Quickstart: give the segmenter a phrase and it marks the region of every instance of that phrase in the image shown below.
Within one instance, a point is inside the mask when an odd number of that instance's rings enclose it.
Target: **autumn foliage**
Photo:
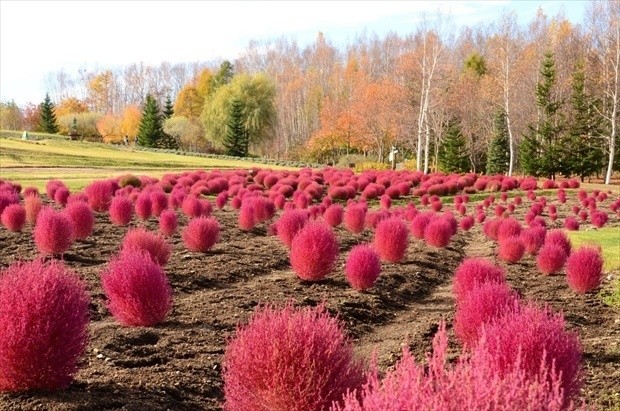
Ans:
[[[316,222],[312,222],[305,225],[295,236],[292,241],[290,253],[290,259],[291,267],[300,279],[307,281],[319,281],[323,279],[333,271],[339,252],[339,246],[337,238],[330,227],[324,224]]]

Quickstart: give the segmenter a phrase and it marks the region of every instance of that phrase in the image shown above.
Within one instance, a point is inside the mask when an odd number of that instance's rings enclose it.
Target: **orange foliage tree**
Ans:
[[[107,143],[118,143],[122,142],[123,136],[121,129],[122,120],[118,117],[111,114],[107,114],[97,121],[96,127],[98,132],[101,136],[103,141]]]
[[[131,141],[135,138],[137,134],[141,118],[141,110],[136,106],[132,105],[126,107],[123,111],[120,127],[121,137],[127,136]]]

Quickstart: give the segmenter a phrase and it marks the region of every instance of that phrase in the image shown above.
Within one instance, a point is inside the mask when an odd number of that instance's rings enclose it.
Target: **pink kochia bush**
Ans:
[[[257,222],[255,210],[254,202],[246,201],[242,203],[238,217],[238,224],[240,229],[244,231],[248,231],[252,230],[255,226]]]
[[[294,309],[290,304],[280,310],[270,306],[258,308],[248,324],[238,326],[235,336],[229,341],[224,354],[222,375],[224,383],[225,411],[285,411],[327,411],[332,403],[340,403],[346,392],[360,388],[364,381],[362,364],[354,358],[352,345],[344,333],[344,327],[340,322],[330,317],[323,305],[313,308]]]
[[[96,180],[85,187],[84,192],[88,199],[89,204],[94,211],[101,212],[108,210],[114,191],[114,185],[112,181],[106,180]]]
[[[290,248],[294,237],[308,221],[308,215],[305,210],[301,210],[293,209],[294,210],[285,211],[276,222],[276,229],[277,235],[281,242],[288,248]]]
[[[347,206],[343,216],[344,225],[347,230],[351,232],[356,234],[361,233],[364,229],[365,225],[366,207],[361,204],[351,204]]]
[[[111,261],[101,274],[102,286],[108,301],[108,308],[117,321],[126,326],[153,326],[163,321],[169,312],[172,304],[172,291],[162,267],[153,261],[146,252],[138,251],[130,251],[123,253]]]
[[[537,267],[543,274],[548,275],[559,272],[563,267],[567,259],[567,255],[563,247],[557,244],[551,243],[544,245],[539,251],[536,259]]]
[[[109,212],[110,221],[115,225],[123,226],[129,224],[132,218],[133,214],[133,204],[129,198],[121,196],[114,196],[111,201],[108,212]]]
[[[523,242],[520,237],[509,237],[505,238],[499,242],[498,251],[498,255],[500,259],[508,263],[515,263],[519,261],[523,256],[525,252],[525,247]]]
[[[135,228],[137,229],[132,229],[127,232],[121,244],[121,253],[132,251],[146,251],[153,261],[163,267],[169,260],[171,253],[171,247],[162,236],[141,228]]]
[[[570,240],[565,233],[561,230],[552,230],[547,233],[545,241],[545,245],[550,244],[554,244],[560,246],[564,251],[567,256],[570,254],[572,246]]]
[[[183,231],[182,236],[183,241],[188,250],[192,251],[205,253],[215,245],[219,239],[220,227],[219,223],[214,218],[208,217],[200,217],[191,219]]]
[[[407,235],[409,235],[407,225],[404,220],[399,217],[391,217],[381,221],[376,226],[373,246],[380,256],[381,260],[394,263],[402,261],[405,257],[409,240]]]
[[[77,275],[71,271],[61,262],[53,260],[47,264],[40,259],[25,263],[15,263],[0,273],[0,391],[22,391],[36,389],[54,390],[68,387],[77,369],[78,361],[85,351],[88,339],[89,305],[89,298],[84,285]]]
[[[594,289],[601,285],[602,277],[603,260],[599,249],[591,247],[582,247],[571,254],[568,258],[566,264],[566,269],[567,281],[570,287],[578,293],[585,293]]]
[[[166,209],[161,212],[159,216],[159,230],[161,234],[167,237],[172,236],[176,232],[178,225],[178,218],[176,212],[172,210]]]
[[[472,290],[463,300],[459,302],[455,313],[454,326],[455,336],[466,346],[470,347],[476,345],[480,337],[483,325],[488,323],[510,311],[518,300],[517,294],[508,287],[507,283],[495,283],[491,282],[481,284]]]
[[[323,279],[332,272],[338,256],[339,250],[338,240],[330,227],[322,223],[314,222],[305,225],[297,234],[293,239],[290,252],[290,261],[292,268],[300,279],[307,281],[319,281]]]
[[[146,220],[150,218],[152,214],[152,202],[151,197],[147,194],[140,194],[136,200],[135,205],[135,212],[139,219]]]
[[[505,283],[505,273],[501,268],[482,258],[467,258],[458,266],[454,273],[453,292],[456,298],[457,304],[465,299],[472,290],[484,283]]]
[[[539,367],[533,375],[518,366],[518,360],[500,372],[495,366],[495,358],[486,351],[487,343],[485,338],[470,355],[463,354],[454,365],[450,365],[448,358],[448,340],[445,326],[443,322],[433,340],[433,352],[426,355],[428,364],[417,364],[407,347],[403,348],[402,358],[393,371],[389,371],[381,381],[376,365],[373,365],[367,377],[368,381],[359,392],[349,392],[346,396],[343,404],[334,404],[329,411],[406,411],[429,410],[485,410],[506,411],[521,410],[570,411],[578,409],[572,404],[565,401],[565,395],[562,389],[562,380],[549,368]]]
[[[372,287],[375,283],[381,271],[381,265],[380,258],[376,251],[371,246],[365,245],[357,245],[351,249],[347,258],[345,265],[345,275],[347,280],[351,287],[357,290],[362,291]]]
[[[444,217],[435,217],[429,222],[424,231],[424,239],[426,243],[434,247],[442,248],[448,245],[454,232],[448,220]]]
[[[342,206],[338,204],[332,204],[324,211],[323,217],[326,223],[332,227],[338,227],[342,222],[343,218],[344,210]]]
[[[93,232],[95,221],[95,217],[91,208],[85,202],[74,202],[67,206],[64,212],[70,217],[73,224],[73,234],[75,239],[83,240],[90,236]]]
[[[64,213],[55,211],[49,207],[45,207],[40,211],[33,231],[34,241],[37,248],[42,254],[61,254],[68,250],[73,243],[74,239],[73,232],[73,224],[69,216]]]
[[[521,233],[520,237],[525,247],[526,252],[532,255],[536,255],[544,243],[546,235],[546,227],[536,226],[524,229]]]
[[[41,198],[37,195],[28,195],[24,197],[24,206],[26,213],[26,220],[28,224],[33,225],[35,224],[37,218],[40,211],[42,207],[42,202]]]
[[[20,204],[11,204],[4,208],[4,212],[3,210],[0,218],[3,226],[8,230],[13,232],[17,232],[21,231],[24,226],[26,222],[26,211],[24,207]]]

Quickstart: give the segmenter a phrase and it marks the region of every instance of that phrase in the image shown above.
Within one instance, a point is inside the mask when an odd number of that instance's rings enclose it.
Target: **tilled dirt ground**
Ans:
[[[418,359],[422,360],[442,319],[451,326],[454,308],[450,282],[454,270],[465,256],[495,257],[495,245],[482,234],[481,225],[477,225],[469,232],[459,232],[446,249],[435,249],[412,239],[405,262],[385,265],[376,287],[362,294],[352,290],[345,281],[342,268],[346,254],[356,243],[372,241],[371,231],[356,236],[338,228],[341,255],[337,270],[326,281],[310,284],[299,281],[289,266],[287,249],[261,225],[248,233],[237,228],[237,213],[228,207],[213,212],[222,226],[220,242],[207,254],[190,253],[185,249],[178,233],[172,238],[173,254],[166,268],[174,293],[174,309],[165,322],[153,328],[127,328],[116,323],[105,307],[105,298],[100,285],[99,274],[109,258],[115,254],[127,229],[111,225],[106,215],[99,214],[92,239],[76,243],[64,257],[65,261],[86,280],[92,299],[91,309],[90,342],[75,380],[67,390],[59,392],[34,392],[0,395],[0,410],[220,410],[223,399],[221,364],[227,338],[232,336],[238,323],[246,320],[259,303],[282,303],[292,300],[298,305],[315,305],[322,302],[344,322],[359,354],[367,359],[374,351],[383,370],[398,361],[403,344],[408,344]],[[517,264],[505,266],[509,282],[522,296],[544,302],[564,312],[569,327],[579,333],[583,347],[586,378],[583,395],[598,410],[620,405],[620,310],[607,307],[597,294],[577,295],[570,290],[563,276],[543,276],[537,273],[533,257],[527,257]],[[5,267],[18,259],[34,259],[37,255],[29,227],[21,233],[12,233],[0,228],[0,267]],[[451,352],[455,357],[461,349],[452,337]],[[612,215],[608,224],[620,228],[620,219]],[[611,278],[619,272],[607,274],[603,288],[609,288]],[[156,219],[146,222],[147,229],[157,230]],[[180,217],[181,226],[187,221]]]

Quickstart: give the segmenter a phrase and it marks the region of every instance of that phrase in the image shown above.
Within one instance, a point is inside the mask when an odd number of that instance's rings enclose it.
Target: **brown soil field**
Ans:
[[[237,228],[237,212],[227,207],[212,214],[222,225],[220,242],[207,254],[190,253],[186,250],[178,232],[171,240],[174,254],[165,268],[174,292],[174,308],[165,322],[153,328],[127,328],[116,323],[107,310],[99,276],[108,259],[115,254],[127,229],[113,226],[105,214],[98,214],[94,234],[90,239],[75,243],[63,259],[87,282],[92,299],[91,308],[90,341],[75,380],[67,390],[58,392],[32,392],[0,395],[0,410],[220,410],[224,401],[221,363],[227,340],[233,335],[237,324],[246,320],[258,304],[292,301],[301,306],[325,302],[328,309],[342,320],[360,356],[367,358],[375,351],[381,369],[385,370],[399,360],[402,344],[408,344],[417,359],[422,361],[440,321],[446,320],[450,331],[452,359],[461,351],[451,330],[454,308],[450,282],[454,270],[466,256],[481,256],[495,259],[495,244],[482,234],[480,223],[469,232],[460,231],[446,249],[434,249],[417,240],[411,240],[406,260],[399,264],[385,264],[376,286],[367,292],[359,293],[349,287],[343,275],[344,257],[355,244],[373,240],[370,230],[356,236],[338,227],[341,254],[337,270],[324,282],[302,283],[290,268],[287,249],[261,225],[248,233]],[[596,293],[577,295],[570,290],[563,275],[545,276],[538,274],[533,257],[526,257],[517,264],[503,265],[508,274],[508,281],[523,297],[550,304],[554,309],[563,311],[569,328],[578,332],[583,346],[585,378],[583,397],[597,410],[620,405],[620,309],[607,307]],[[31,260],[38,256],[29,227],[19,234],[0,229],[0,269],[19,259]],[[558,226],[569,209],[568,204],[558,206]],[[620,273],[606,273],[603,288],[609,288],[611,279]],[[608,225],[620,227],[620,217],[611,214]],[[158,228],[154,218],[144,224],[152,231]],[[188,221],[180,215],[180,227]]]

